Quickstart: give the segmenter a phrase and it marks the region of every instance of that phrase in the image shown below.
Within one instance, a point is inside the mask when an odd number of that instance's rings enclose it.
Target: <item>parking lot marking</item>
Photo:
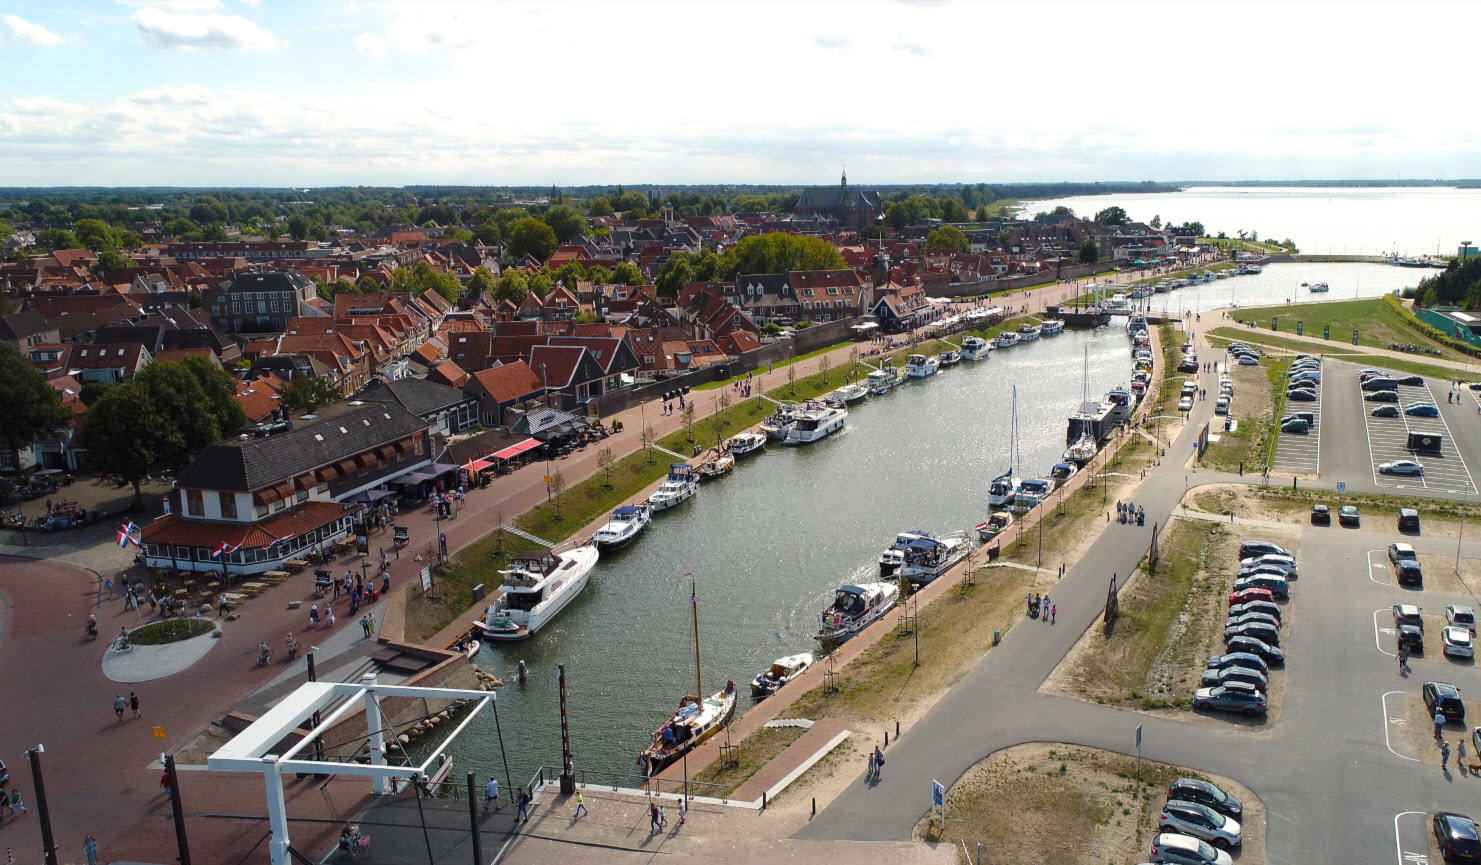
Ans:
[[[1443,416],[1428,418],[1407,415],[1405,410],[1419,403],[1436,404],[1433,390],[1428,383],[1418,385],[1397,385],[1398,403],[1394,404],[1399,412],[1393,419],[1372,418],[1373,405],[1363,399],[1363,414],[1375,485],[1397,490],[1411,488],[1416,482],[1415,476],[1379,474],[1378,467],[1381,463],[1403,459],[1414,460],[1423,467],[1424,473],[1416,478],[1421,488],[1454,492],[1476,492],[1475,482]],[[1409,433],[1437,435],[1450,440],[1449,445],[1442,445],[1442,454],[1422,454],[1409,449],[1408,440]]]
[[[1466,486],[1463,491],[1474,491],[1475,487],[1473,479],[1456,442],[1442,414],[1436,415],[1445,431],[1445,437],[1460,464],[1461,471],[1463,472]],[[1438,406],[1437,402],[1427,380],[1424,388],[1430,394],[1431,403]]]
[[[1396,630],[1392,628],[1384,628],[1379,625],[1378,620],[1378,614],[1384,612],[1383,608],[1374,611],[1373,617],[1375,638],[1375,647],[1384,654],[1390,657],[1397,657],[1395,653],[1390,653],[1383,649],[1381,645],[1381,634],[1397,634]]]
[[[1404,724],[1405,718],[1390,716],[1386,704],[1387,697],[1396,694],[1404,695],[1408,692],[1395,690],[1384,693],[1381,698],[1384,725],[1385,741],[1386,746],[1391,753],[1400,758],[1414,762],[1422,762],[1421,760],[1401,754],[1392,748],[1390,737],[1390,725]]]
[[[1320,431],[1323,382],[1315,382],[1316,400],[1311,409],[1304,408],[1308,404],[1287,402],[1287,412],[1311,410],[1314,416],[1309,432],[1305,434],[1278,432],[1278,443],[1273,466],[1274,470],[1320,474]]]
[[[1367,554],[1369,565],[1369,579],[1378,584],[1386,587],[1390,585],[1387,580],[1381,581],[1375,579],[1372,573],[1374,569],[1382,569],[1385,573],[1387,577],[1387,565],[1382,563],[1376,564],[1371,559],[1372,554],[1376,552],[1381,553],[1386,551],[1380,550],[1370,550]]]
[[[1428,865],[1428,852],[1405,852],[1400,832],[1400,819],[1406,816],[1426,816],[1426,811],[1406,811],[1395,814],[1394,823],[1397,857],[1398,865]],[[1422,833],[1422,837],[1428,837],[1426,833]]]
[[[1377,469],[1378,461],[1374,453],[1373,436],[1369,421],[1370,411],[1365,400],[1360,403],[1365,429],[1365,440],[1368,446],[1370,454],[1370,469],[1375,486],[1378,486],[1378,478]],[[1365,393],[1362,389],[1361,383],[1359,383],[1359,394],[1360,400]]]

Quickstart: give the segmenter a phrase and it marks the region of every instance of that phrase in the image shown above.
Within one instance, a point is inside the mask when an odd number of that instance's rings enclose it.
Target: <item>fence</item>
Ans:
[[[648,778],[637,772],[617,773],[577,768],[573,771],[578,789],[602,788],[615,792],[626,790],[655,795],[684,795],[690,798],[701,796],[728,804],[730,792],[728,786],[691,780],[662,778],[658,777]],[[530,789],[537,790],[546,784],[557,782],[561,773],[559,769],[542,767],[530,780]]]

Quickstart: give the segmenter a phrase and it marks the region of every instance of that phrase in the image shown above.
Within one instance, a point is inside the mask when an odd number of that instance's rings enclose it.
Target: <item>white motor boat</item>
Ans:
[[[1020,342],[1020,337],[1018,333],[1010,331],[1000,332],[992,341],[992,344],[995,349],[1002,349],[1016,345]]]
[[[519,554],[506,570],[500,572],[505,576],[498,600],[486,609],[484,618],[474,623],[485,639],[496,641],[516,641],[530,637],[551,620],[584,589],[599,555],[597,547],[588,545],[557,554],[549,551],[531,551]]]
[[[1048,336],[1057,335],[1063,332],[1066,323],[1061,319],[1046,319],[1041,324],[1040,329],[1043,336]]]
[[[895,606],[899,591],[899,583],[876,581],[859,584],[846,584],[836,590],[833,602],[820,615],[820,628],[814,639],[821,641],[831,641],[836,644],[845,642],[881,618]]]
[[[988,496],[988,504],[995,507],[1007,506],[1012,502],[1021,482],[1020,478],[1013,476],[1011,470],[991,480],[989,485]]]
[[[976,525],[975,529],[981,542],[986,543],[1000,534],[1013,524],[1014,518],[1013,514],[1007,511],[999,511],[990,515],[989,519]]]
[[[1324,282],[1317,282],[1309,286],[1309,291],[1313,293],[1325,293],[1330,291],[1330,288],[1328,284]]]
[[[955,350],[949,350],[939,353],[938,358],[940,369],[945,369],[954,366],[962,360],[960,352]]]
[[[1052,491],[1054,482],[1041,478],[1026,478],[1021,481],[1019,488],[1015,494],[1012,509],[1019,511],[1028,511],[1042,503]]]
[[[759,453],[763,448],[767,438],[765,434],[747,432],[731,437],[728,441],[728,447],[731,455],[738,458]]]
[[[782,444],[791,446],[814,443],[844,428],[848,413],[847,408],[835,407],[814,401],[809,401],[805,407],[796,414],[794,422]]]
[[[814,663],[814,654],[805,652],[777,659],[767,670],[757,675],[750,685],[753,697],[760,699],[771,695],[787,683],[801,675]]]
[[[734,682],[727,682],[725,689],[703,699],[695,695],[687,695],[681,699],[677,712],[654,733],[650,745],[640,754],[639,765],[646,776],[655,775],[687,753],[710,739],[734,716],[737,694]]]
[[[896,547],[901,547],[902,561],[899,574],[915,585],[925,585],[939,577],[964,558],[972,551],[972,544],[964,532],[935,536],[928,533],[920,533],[901,545],[901,537],[897,537]]]
[[[1165,279],[1160,281],[1153,286],[1154,293],[1165,293],[1173,289],[1175,286],[1172,280],[1167,280]]]
[[[866,385],[870,394],[875,395],[882,395],[895,386],[898,380],[894,368],[884,368],[871,371],[866,377]]]
[[[698,475],[692,466],[686,463],[673,463],[670,468],[667,478],[649,498],[648,503],[654,512],[665,510],[677,506],[695,495],[698,489]]]
[[[868,389],[863,383],[852,383],[839,388],[825,398],[825,403],[830,406],[841,407],[854,404],[866,398],[868,394]]]
[[[648,525],[651,519],[652,509],[646,504],[633,504],[619,507],[612,514],[610,520],[593,534],[593,541],[601,550],[613,550],[621,548],[637,537]]]
[[[1122,293],[1116,293],[1107,303],[1106,308],[1113,314],[1126,314],[1130,309],[1130,304],[1126,294]]]
[[[1154,289],[1149,285],[1144,284],[1133,286],[1130,292],[1131,299],[1141,299],[1149,297],[1154,294]]]
[[[904,367],[906,374],[912,378],[923,378],[933,375],[938,371],[940,364],[938,358],[918,354],[914,354],[909,356]]]
[[[1040,327],[1028,323],[1021,325],[1018,329],[1018,334],[1021,341],[1025,342],[1038,339],[1042,332]]]
[[[1072,462],[1061,462],[1055,464],[1051,469],[1050,476],[1050,480],[1053,481],[1055,488],[1063,487],[1078,471],[1078,467]]]
[[[976,336],[968,336],[962,340],[962,359],[971,360],[985,359],[991,350],[991,345],[988,341]]]
[[[773,413],[757,427],[768,439],[780,441],[785,439],[795,419],[795,414],[799,407],[794,403],[781,403]]]

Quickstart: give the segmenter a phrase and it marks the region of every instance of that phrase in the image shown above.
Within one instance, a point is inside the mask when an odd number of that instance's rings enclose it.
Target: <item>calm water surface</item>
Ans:
[[[1425,187],[1359,188],[1191,187],[1183,192],[1070,197],[1027,204],[1028,215],[1064,204],[1087,218],[1107,206],[1122,206],[1134,220],[1149,221],[1158,214],[1164,222],[1200,221],[1211,234],[1222,230],[1232,237],[1240,230],[1257,232],[1262,239],[1293,239],[1304,254],[1381,254],[1396,250],[1405,255],[1436,254],[1455,255],[1462,240],[1481,244],[1476,218],[1481,214],[1481,190]]]
[[[938,532],[968,529],[987,516],[986,482],[1009,465],[1011,387],[1018,385],[1019,440],[1026,475],[1043,473],[1061,457],[1067,417],[1081,401],[1084,351],[1089,351],[1089,393],[1094,397],[1130,380],[1130,355],[1124,330],[1114,327],[1038,340],[903,386],[854,408],[845,431],[811,447],[774,447],[741,462],[733,476],[703,485],[694,500],[659,516],[631,547],[602,557],[586,592],[531,641],[511,647],[486,646],[477,661],[509,682],[497,699],[514,782],[523,784],[539,766],[559,767],[560,749],[556,664],[566,664],[573,749],[578,769],[627,772],[651,733],[695,685],[689,573],[697,580],[705,690],[711,693],[733,678],[742,691],[740,711],[752,706],[747,682],[777,656],[813,649],[816,617],[841,582],[877,573],[876,557],[901,529],[922,528]],[[451,749],[458,775],[469,770],[502,774],[492,714],[478,719]],[[518,686],[513,672],[521,658],[529,667],[528,685]]]

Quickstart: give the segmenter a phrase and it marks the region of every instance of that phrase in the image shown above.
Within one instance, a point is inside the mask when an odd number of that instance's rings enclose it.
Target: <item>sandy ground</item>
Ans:
[[[191,740],[174,752],[175,761],[178,766],[192,765],[205,766],[209,756],[232,739],[233,735],[226,728],[213,723],[200,730]]]
[[[1228,609],[1227,597],[1238,567],[1238,545],[1253,534],[1245,530],[1232,531],[1213,523],[1209,541],[1202,550],[1203,565],[1194,576],[1183,607],[1167,634],[1165,646],[1152,661],[1141,682],[1129,682],[1115,675],[1135,653],[1136,645],[1118,644],[1115,629],[1109,631],[1098,622],[1093,623],[1041,688],[1047,692],[1082,700],[1137,708],[1150,713],[1210,725],[1235,725],[1268,728],[1280,718],[1286,678],[1281,668],[1272,669],[1267,717],[1249,719],[1222,712],[1193,712],[1190,703],[1209,657],[1223,653],[1222,632]],[[1155,579],[1139,569],[1122,588],[1122,602],[1129,608],[1156,598],[1160,586]],[[1299,532],[1261,530],[1259,536],[1299,552]],[[1288,639],[1294,618],[1290,604],[1284,605],[1281,636]],[[1183,522],[1174,518],[1169,530]]]
[[[1259,429],[1268,417],[1270,409],[1270,383],[1268,377],[1268,367],[1241,366],[1236,364],[1230,374],[1234,385],[1234,394],[1229,413],[1234,418],[1242,433],[1247,432],[1255,438],[1229,437],[1211,445],[1205,456],[1204,465],[1235,472],[1241,459],[1252,465],[1258,453]],[[1222,435],[1222,417],[1215,416],[1214,432]],[[1216,400],[1218,394],[1216,390],[1210,392],[1209,399]],[[1248,455],[1241,457],[1238,452],[1247,451]],[[1288,407],[1288,411],[1300,409]]]
[[[1204,777],[1245,802],[1244,841],[1230,853],[1237,862],[1261,865],[1265,862],[1265,814],[1263,804],[1245,787],[1222,777],[1209,777],[1146,760],[1142,766],[1142,782],[1134,780],[1136,759],[1105,751],[1055,744],[1033,743],[998,751],[971,768],[946,794],[948,820],[944,838],[959,844],[964,839],[975,856],[979,841],[985,865],[1016,865],[1027,862],[1068,863],[1138,862],[1146,859],[1168,783],[1181,776]],[[924,819],[915,832],[918,839],[935,840],[936,836]],[[1019,803],[1019,807],[1002,807],[1004,802]]]
[[[1434,735],[1433,715],[1426,710],[1420,691],[1424,679],[1422,675],[1413,674],[1409,677],[1406,694],[1391,694],[1385,701],[1389,747],[1398,754],[1438,767],[1441,761],[1440,749]],[[1446,722],[1442,734],[1451,747],[1450,768],[1455,771],[1459,742],[1464,739],[1467,753],[1466,765],[1474,765],[1479,762],[1470,737],[1471,730],[1467,722]],[[1467,719],[1481,718],[1481,702],[1464,700]]]

